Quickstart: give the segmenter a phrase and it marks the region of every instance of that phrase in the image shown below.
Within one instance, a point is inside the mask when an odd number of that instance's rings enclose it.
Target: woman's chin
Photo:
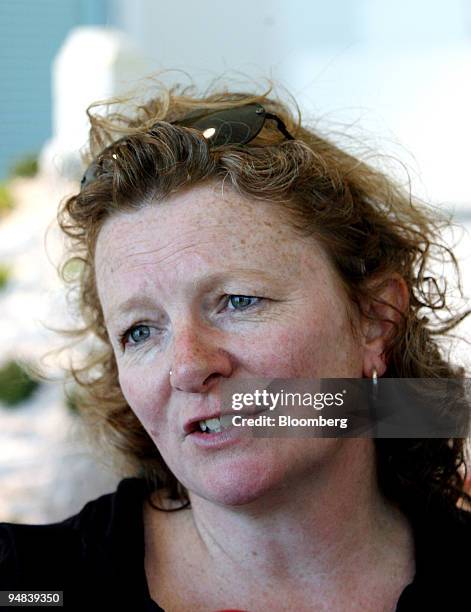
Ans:
[[[266,466],[259,463],[255,465],[240,465],[208,475],[208,477],[196,487],[194,481],[190,491],[190,495],[196,495],[214,503],[225,506],[238,506],[245,505],[263,498],[270,493],[282,486],[283,474],[274,469],[267,471]]]

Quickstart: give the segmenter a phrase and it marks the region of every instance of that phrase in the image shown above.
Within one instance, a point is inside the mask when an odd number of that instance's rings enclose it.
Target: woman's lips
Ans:
[[[198,447],[216,449],[230,446],[238,442],[244,437],[239,428],[232,426],[219,432],[203,432],[198,429],[187,435],[187,438]]]
[[[234,416],[239,415],[245,417],[253,417],[266,411],[268,409],[264,406],[263,408],[255,411],[247,411],[249,410],[241,411],[230,410],[222,411],[220,410],[208,415],[195,416],[185,422],[183,430],[186,435],[192,434],[200,431],[199,425],[200,421],[204,421],[213,418],[220,418],[223,416]]]
[[[233,413],[234,412],[225,412],[217,411],[210,415],[204,415],[198,416],[193,417],[187,421],[184,425],[183,429],[185,434],[191,434],[196,431],[200,431],[199,422],[213,418],[219,418],[222,416]]]
[[[217,432],[202,432],[199,428],[197,420],[196,422],[197,428],[186,435],[197,445],[203,448],[222,448],[233,444],[245,438],[249,438],[253,437],[254,432],[252,427],[243,425],[232,425]],[[242,414],[242,413],[232,411],[230,414],[233,416],[241,416],[253,418],[262,413],[266,412],[266,408],[255,412]]]

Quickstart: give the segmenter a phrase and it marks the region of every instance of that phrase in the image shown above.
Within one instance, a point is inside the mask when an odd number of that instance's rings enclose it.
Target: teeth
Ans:
[[[208,430],[212,431],[217,432],[221,431],[221,423],[219,418],[212,418],[205,421],[204,422]]]
[[[225,415],[220,418],[212,418],[201,421],[199,423],[200,430],[204,432],[206,431],[213,432],[219,432],[232,426],[232,419],[231,415]]]

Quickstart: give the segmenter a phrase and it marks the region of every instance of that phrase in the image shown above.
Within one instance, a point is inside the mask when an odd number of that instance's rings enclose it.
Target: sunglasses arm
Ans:
[[[294,140],[294,138],[288,131],[285,125],[281,119],[278,116],[268,112],[265,112],[265,117],[269,119],[275,120],[277,124],[277,126],[281,133],[289,140]]]

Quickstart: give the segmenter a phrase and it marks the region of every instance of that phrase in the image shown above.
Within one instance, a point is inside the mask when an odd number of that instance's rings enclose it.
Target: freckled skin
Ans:
[[[270,203],[245,200],[236,193],[213,184],[205,184],[176,194],[167,200],[131,213],[122,213],[107,220],[99,235],[96,250],[97,285],[108,329],[116,357],[121,387],[128,402],[154,441],[171,470],[192,494],[221,504],[238,505],[253,501],[316,473],[316,468],[326,463],[341,447],[358,441],[323,439],[246,439],[229,449],[209,453],[195,447],[184,435],[182,429],[184,422],[197,412],[216,405],[221,380],[228,378],[283,378],[362,377],[365,365],[365,346],[353,338],[346,312],[346,297],[327,258],[314,239],[301,239],[289,226],[278,206]],[[257,268],[272,274],[274,281],[264,281],[262,292],[256,280],[242,278],[235,272],[227,285],[207,292],[199,291],[199,284],[209,274],[231,268]],[[112,318],[111,311],[131,294],[145,294],[155,300],[155,309],[139,311],[121,320]],[[214,290],[219,300],[226,294],[267,297],[259,306],[238,314],[216,305]],[[123,351],[117,336],[124,325],[149,325],[151,337]]]

